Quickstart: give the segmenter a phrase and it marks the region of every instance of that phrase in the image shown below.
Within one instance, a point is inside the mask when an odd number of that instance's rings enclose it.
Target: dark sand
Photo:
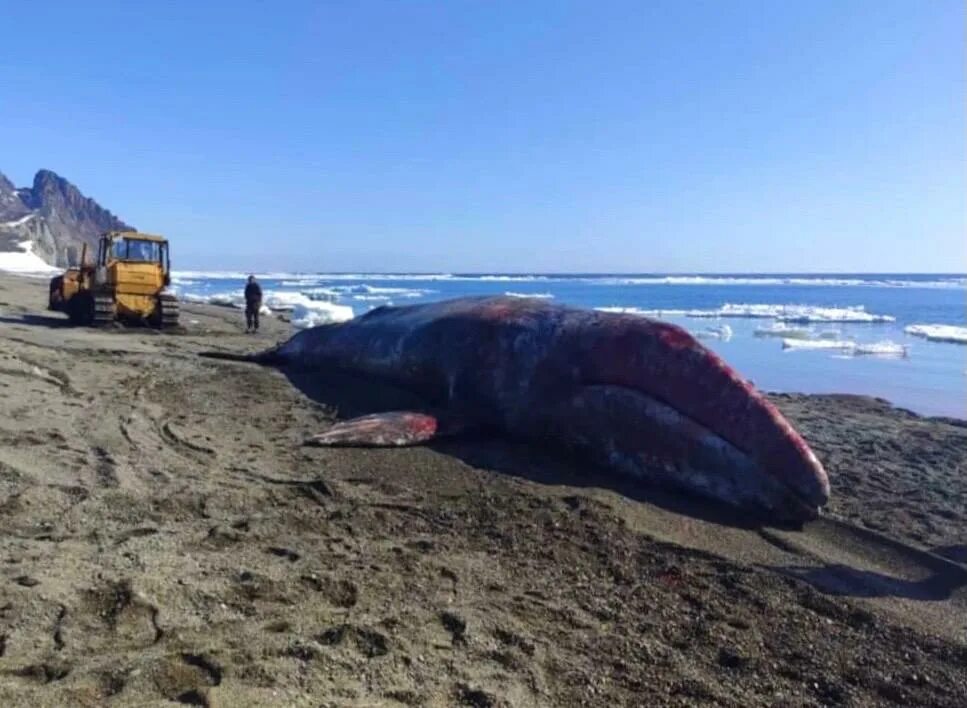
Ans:
[[[161,335],[145,330],[82,331],[43,311],[45,283],[0,275],[0,705],[336,705],[529,706],[558,705],[967,705],[967,428],[962,422],[921,418],[872,399],[851,397],[776,396],[777,402],[806,436],[830,472],[834,494],[826,516],[800,531],[766,528],[704,502],[642,488],[552,453],[498,440],[471,439],[400,451],[303,449],[299,442],[339,417],[410,404],[409,395],[345,376],[311,376],[197,358],[201,349],[256,349],[287,336],[287,325],[272,321],[260,338],[244,336],[239,312],[186,305],[184,335]]]

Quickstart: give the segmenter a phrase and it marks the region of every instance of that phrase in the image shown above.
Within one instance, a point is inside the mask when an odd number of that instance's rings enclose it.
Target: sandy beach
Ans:
[[[802,529],[767,528],[705,502],[649,489],[547,451],[501,440],[468,438],[420,448],[381,450],[315,449],[300,442],[340,418],[417,404],[408,393],[334,372],[298,373],[199,358],[201,350],[254,351],[289,336],[290,325],[268,317],[259,336],[245,335],[240,311],[203,305],[183,306],[183,333],[70,328],[61,314],[45,312],[46,282],[0,274],[0,705],[391,706],[712,705],[967,705],[967,421],[926,418],[865,397],[778,395],[773,399],[802,432],[829,471],[833,493],[826,515]]]

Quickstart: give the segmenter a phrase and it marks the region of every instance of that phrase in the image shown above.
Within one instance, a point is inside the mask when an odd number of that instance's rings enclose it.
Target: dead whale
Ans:
[[[801,521],[816,517],[829,498],[827,473],[808,446],[772,403],[714,353],[677,325],[634,315],[602,312],[556,305],[543,300],[512,297],[471,297],[402,307],[381,307],[351,321],[303,330],[277,347],[251,356],[208,351],[204,356],[282,366],[331,367],[385,379],[420,394],[429,403],[427,411],[394,411],[343,421],[306,441],[316,445],[397,446],[418,444],[471,427],[488,428],[518,439],[567,446],[593,462],[653,484],[684,490],[785,521]]]

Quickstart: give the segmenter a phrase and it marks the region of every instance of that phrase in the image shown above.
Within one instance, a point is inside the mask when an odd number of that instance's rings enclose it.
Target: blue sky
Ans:
[[[4,9],[4,49],[0,57],[0,170],[24,186],[39,167],[52,168],[137,227],[172,237],[176,267],[321,270],[544,271],[964,271],[967,264],[967,165],[965,141],[964,8],[961,0],[524,2],[115,2],[88,2],[8,3]]]

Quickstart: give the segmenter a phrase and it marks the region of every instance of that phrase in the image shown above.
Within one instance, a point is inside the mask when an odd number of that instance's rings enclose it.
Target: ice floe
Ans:
[[[709,327],[703,330],[692,332],[693,336],[700,339],[718,339],[722,341],[730,341],[733,335],[733,331],[730,326],[726,324],[718,326]]]
[[[812,337],[813,333],[810,329],[801,327],[796,327],[783,322],[776,322],[771,324],[758,327],[754,330],[754,335],[758,337],[778,337],[798,339],[808,339]]]
[[[783,349],[798,350],[831,350],[855,356],[861,356],[906,357],[908,353],[907,346],[890,341],[885,341],[870,343],[865,343],[848,340],[826,339],[782,339]]]
[[[911,335],[921,337],[930,341],[963,344],[967,344],[967,327],[950,325],[930,324],[915,324],[905,327],[904,331]]]
[[[863,306],[835,307],[825,307],[805,305],[739,304],[727,303],[720,308],[704,311],[694,311],[688,316],[711,317],[765,318],[775,319],[782,322],[804,323],[821,322],[864,323],[891,322],[896,321],[893,316],[868,313]]]
[[[327,302],[307,300],[304,302],[296,303],[291,312],[291,324],[296,327],[302,329],[327,324],[347,321],[353,318],[353,311],[350,307]]]
[[[545,292],[539,293],[525,293],[519,292],[507,291],[503,294],[508,297],[523,298],[552,299],[555,297],[552,293]]]
[[[718,308],[706,309],[672,309],[650,310],[631,307],[598,307],[598,311],[613,312],[660,318],[675,317],[702,318],[747,318],[770,319],[790,323],[882,323],[896,321],[892,316],[868,313],[863,306],[835,307],[827,307],[804,305],[744,304],[727,303]]]
[[[583,281],[604,285],[659,285],[682,286],[788,286],[902,288],[947,289],[967,289],[967,277],[959,276],[939,276],[928,279],[921,279],[872,277],[862,278],[810,276],[737,276],[673,275],[666,276],[603,276],[582,278]]]
[[[299,291],[307,294],[314,292],[326,292],[338,297],[344,297],[363,302],[372,301],[387,301],[394,298],[402,298],[406,299],[419,298],[436,292],[435,290],[420,288],[392,287],[375,286],[367,284],[355,284],[353,285],[329,285],[309,290],[303,289]]]

